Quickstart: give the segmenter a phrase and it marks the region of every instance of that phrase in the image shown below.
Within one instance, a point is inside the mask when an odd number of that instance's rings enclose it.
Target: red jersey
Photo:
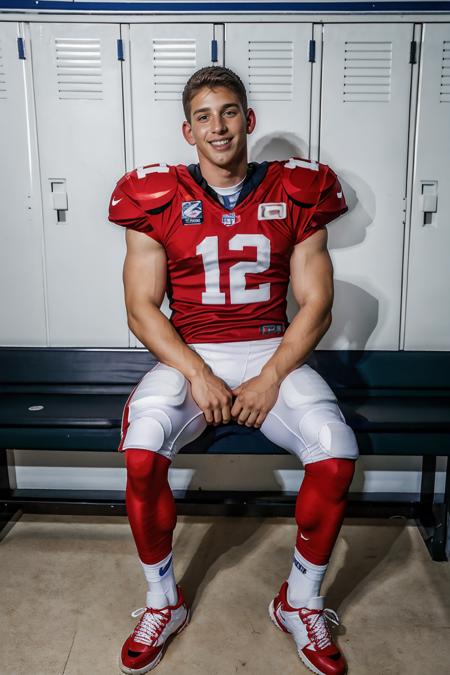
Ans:
[[[229,211],[196,181],[187,166],[148,165],[128,172],[119,180],[111,197],[108,218],[111,222],[140,231],[159,242],[165,249],[168,269],[167,292],[172,312],[170,321],[186,343],[210,343],[264,339],[284,334],[287,327],[286,297],[290,274],[290,259],[294,246],[334,219],[348,210],[339,180],[329,165],[298,158],[292,158],[288,161],[274,161],[255,166],[263,169],[263,176],[241,200]]]

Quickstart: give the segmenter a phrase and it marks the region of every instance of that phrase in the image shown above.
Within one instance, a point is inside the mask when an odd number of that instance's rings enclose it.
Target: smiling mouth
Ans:
[[[210,141],[210,144],[217,148],[227,148],[231,143],[231,139],[223,139],[215,141]]]

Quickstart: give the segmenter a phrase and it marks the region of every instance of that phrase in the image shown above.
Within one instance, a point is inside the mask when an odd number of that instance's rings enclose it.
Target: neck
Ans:
[[[212,163],[204,157],[199,156],[199,164],[202,175],[208,184],[218,187],[232,187],[241,181],[247,174],[248,162],[246,156],[232,166],[218,166]]]

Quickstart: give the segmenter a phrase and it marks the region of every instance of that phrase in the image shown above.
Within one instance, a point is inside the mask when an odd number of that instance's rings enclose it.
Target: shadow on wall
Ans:
[[[363,349],[377,326],[379,317],[379,299],[362,288],[358,285],[334,278],[333,324],[316,348],[320,349]],[[366,239],[366,231],[371,225],[375,216],[375,196],[371,187],[358,176],[346,173],[347,177],[352,176],[352,185],[340,176],[339,168],[334,166],[333,161],[323,155],[320,160],[334,169],[339,177],[349,209],[347,213],[333,221],[327,226],[328,234],[328,249],[332,251],[356,247]],[[259,138],[251,145],[250,154],[252,161],[268,161],[288,159],[290,157],[308,157],[308,143],[302,138],[294,134],[284,134],[277,137],[276,133]],[[299,310],[290,285],[287,296],[287,314],[290,322]]]

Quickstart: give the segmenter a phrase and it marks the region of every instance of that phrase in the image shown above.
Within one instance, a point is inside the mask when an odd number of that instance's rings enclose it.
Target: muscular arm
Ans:
[[[327,246],[328,233],[324,227],[295,246],[290,262],[291,284],[294,296],[300,308],[284,335],[282,341],[276,351],[263,368],[262,372],[279,385],[284,378],[293,370],[303,364],[330,326],[332,319],[331,311],[334,293],[333,286],[333,269]]]
[[[177,369],[191,382],[191,391],[195,400],[204,413],[208,423],[228,422],[230,417],[231,391],[225,383],[214,375],[210,368],[196,352],[189,348],[160,309],[166,288],[167,266],[165,250],[160,244],[143,233],[127,229],[126,235],[127,251],[123,272],[125,299],[129,328],[159,361]]]

